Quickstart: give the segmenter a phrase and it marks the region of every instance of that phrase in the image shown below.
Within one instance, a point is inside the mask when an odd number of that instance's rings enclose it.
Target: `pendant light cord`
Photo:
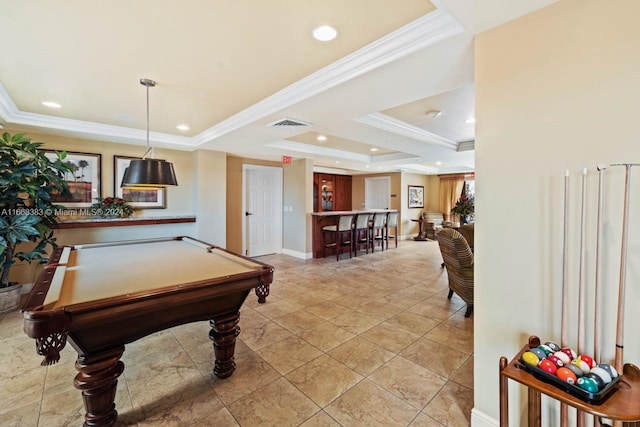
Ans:
[[[147,158],[147,155],[151,154],[151,159],[155,158],[153,157],[153,149],[150,145],[150,114],[149,87],[155,87],[155,81],[148,79],[141,79],[140,83],[146,87],[146,140],[147,150],[142,158],[143,160]]]

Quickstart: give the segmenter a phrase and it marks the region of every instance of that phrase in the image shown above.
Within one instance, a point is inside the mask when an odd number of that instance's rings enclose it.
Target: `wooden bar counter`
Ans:
[[[313,258],[323,258],[323,242],[324,242],[322,229],[326,226],[331,225],[336,225],[340,216],[345,215],[355,215],[365,213],[372,215],[379,212],[398,212],[394,209],[372,209],[368,210],[344,211],[333,211],[315,212],[311,213],[312,217],[312,248]]]

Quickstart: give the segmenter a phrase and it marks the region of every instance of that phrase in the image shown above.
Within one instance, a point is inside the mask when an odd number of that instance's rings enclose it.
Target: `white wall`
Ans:
[[[577,291],[579,240],[579,175],[583,167],[588,167],[587,252],[588,313],[587,352],[592,348],[593,299],[596,199],[596,164],[640,161],[640,31],[637,25],[640,1],[622,0],[610,3],[593,0],[563,0],[544,9],[477,36],[476,42],[476,195],[475,278],[475,412],[498,420],[498,359],[502,355],[512,358],[525,343],[529,335],[536,334],[544,340],[560,340],[563,214],[563,177],[565,169],[571,171],[570,281],[570,346],[577,346]],[[609,168],[607,172],[604,254],[604,350],[602,359],[607,363],[613,359],[621,226],[623,174],[621,168]],[[640,341],[636,332],[640,314],[634,307],[640,295],[640,172],[640,166],[633,171],[626,305],[625,361],[640,364]],[[525,425],[522,391],[511,381],[511,426]],[[548,417],[558,408],[545,400],[542,425],[558,425]]]

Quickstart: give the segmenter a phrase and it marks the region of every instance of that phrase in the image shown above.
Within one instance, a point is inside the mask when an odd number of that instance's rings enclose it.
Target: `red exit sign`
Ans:
[[[284,156],[283,154],[282,159],[282,163],[285,164],[291,164],[291,160],[292,160],[290,156]]]

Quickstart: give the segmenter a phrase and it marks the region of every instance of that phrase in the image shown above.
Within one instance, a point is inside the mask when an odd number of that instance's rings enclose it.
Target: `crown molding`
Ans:
[[[428,46],[463,32],[464,28],[459,21],[446,11],[438,9],[352,53],[270,96],[206,130],[195,136],[194,143],[198,145],[210,142],[223,135],[239,128],[327,90],[372,70],[422,49]]]
[[[374,113],[354,119],[356,121],[380,129],[416,140],[439,145],[449,149],[456,150],[458,146],[456,142],[412,125],[405,122],[382,113]]]
[[[279,149],[320,156],[332,157],[355,161],[367,163],[372,163],[372,156],[360,154],[332,148],[323,147],[286,140],[279,140],[266,144],[267,147],[277,148]]]
[[[213,126],[193,137],[187,137],[156,132],[150,133],[150,138],[154,145],[176,146],[185,149],[194,149],[219,137],[263,118],[377,68],[462,32],[466,29],[443,6],[395,31],[346,56]],[[146,132],[136,129],[20,111],[0,81],[0,117],[8,124],[10,123],[72,132],[91,137],[108,138],[113,141],[132,143],[146,142]]]

